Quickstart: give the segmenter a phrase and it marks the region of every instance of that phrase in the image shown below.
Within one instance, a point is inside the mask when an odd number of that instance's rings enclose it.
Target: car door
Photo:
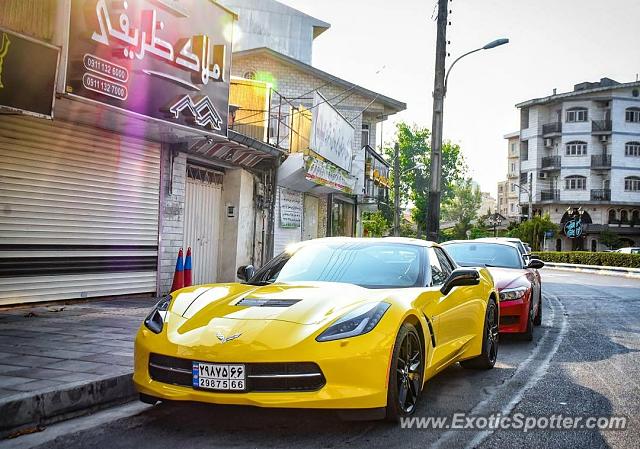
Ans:
[[[429,274],[429,287],[433,289],[436,299],[426,303],[423,311],[426,317],[432,321],[434,327],[436,344],[433,355],[432,362],[434,373],[442,369],[452,362],[465,346],[465,344],[476,335],[476,327],[474,311],[474,286],[453,288],[447,295],[443,295],[439,290],[455,267],[454,263],[449,259],[441,248],[428,248]]]

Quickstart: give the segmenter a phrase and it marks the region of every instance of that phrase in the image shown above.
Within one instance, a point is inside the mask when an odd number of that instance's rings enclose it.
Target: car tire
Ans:
[[[491,298],[487,305],[483,330],[482,352],[479,356],[466,360],[460,362],[461,366],[468,369],[491,369],[495,364],[497,358],[498,348],[498,339],[499,311],[495,299]]]
[[[425,358],[425,353],[423,349],[421,339],[415,327],[409,323],[403,323],[396,337],[390,367],[387,395],[386,419],[394,422],[403,417],[412,415],[416,410],[422,388]]]
[[[533,302],[530,302],[530,308],[527,315],[527,326],[525,332],[519,334],[520,339],[526,341],[532,341],[533,339],[533,324],[534,318],[532,317],[533,307]]]
[[[540,326],[542,323],[542,312],[543,314],[542,307],[543,307],[542,302],[542,296],[541,291],[539,294],[538,309],[535,317],[533,323],[536,326]]]

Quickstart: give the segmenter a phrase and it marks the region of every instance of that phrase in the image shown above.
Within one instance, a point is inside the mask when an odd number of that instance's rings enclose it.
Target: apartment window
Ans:
[[[586,177],[574,175],[575,176],[569,176],[565,178],[565,190],[586,190]]]
[[[366,146],[370,144],[370,124],[366,124],[362,123],[361,145],[362,147]]]
[[[516,185],[512,183],[511,186],[511,192],[515,192],[516,190]]]
[[[516,170],[516,165],[513,161],[511,164],[511,173],[514,173]]]
[[[526,161],[528,160],[528,141],[522,141],[521,144],[520,152],[520,156],[521,160]]]
[[[521,129],[525,129],[529,128],[529,110],[528,108],[524,108],[522,109],[521,110]]]
[[[616,222],[617,220],[617,215],[615,210],[611,209],[608,213],[608,223],[611,224]]]
[[[626,109],[625,114],[625,121],[627,122],[636,123],[640,123],[640,108],[636,107],[631,107]]]
[[[588,118],[588,112],[587,108],[572,108],[567,110],[566,115],[566,122],[570,123],[573,122],[586,122]]]
[[[621,219],[620,219],[622,223],[628,223],[628,211],[626,210],[622,210],[621,213]]]
[[[629,156],[638,157],[640,156],[640,142],[627,142],[625,145],[625,156]]]
[[[510,212],[513,213],[515,212],[515,205],[516,204],[512,203],[510,205]]]
[[[566,144],[566,156],[583,156],[587,154],[587,143],[580,141],[573,141]]]
[[[625,191],[631,191],[635,192],[640,191],[640,177],[632,176],[630,177],[626,177],[625,180]]]

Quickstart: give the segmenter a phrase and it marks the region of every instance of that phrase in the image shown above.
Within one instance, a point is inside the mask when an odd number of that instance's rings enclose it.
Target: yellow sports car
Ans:
[[[498,295],[487,269],[459,268],[439,245],[419,240],[396,238],[372,239],[328,238],[304,242],[288,249],[256,272],[250,266],[238,268],[238,277],[245,282],[196,286],[177,291],[159,302],[143,323],[136,338],[134,381],[142,401],[150,403],[167,400],[276,407],[338,409],[344,414],[355,412],[360,417],[396,419],[413,414],[425,381],[456,361],[469,368],[493,368],[498,348]]]

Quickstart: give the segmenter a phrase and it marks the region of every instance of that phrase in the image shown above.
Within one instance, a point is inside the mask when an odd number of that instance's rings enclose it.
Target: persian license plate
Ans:
[[[241,391],[245,390],[246,380],[245,366],[241,364],[216,364],[199,362],[193,361],[193,387],[197,388],[226,391]]]

